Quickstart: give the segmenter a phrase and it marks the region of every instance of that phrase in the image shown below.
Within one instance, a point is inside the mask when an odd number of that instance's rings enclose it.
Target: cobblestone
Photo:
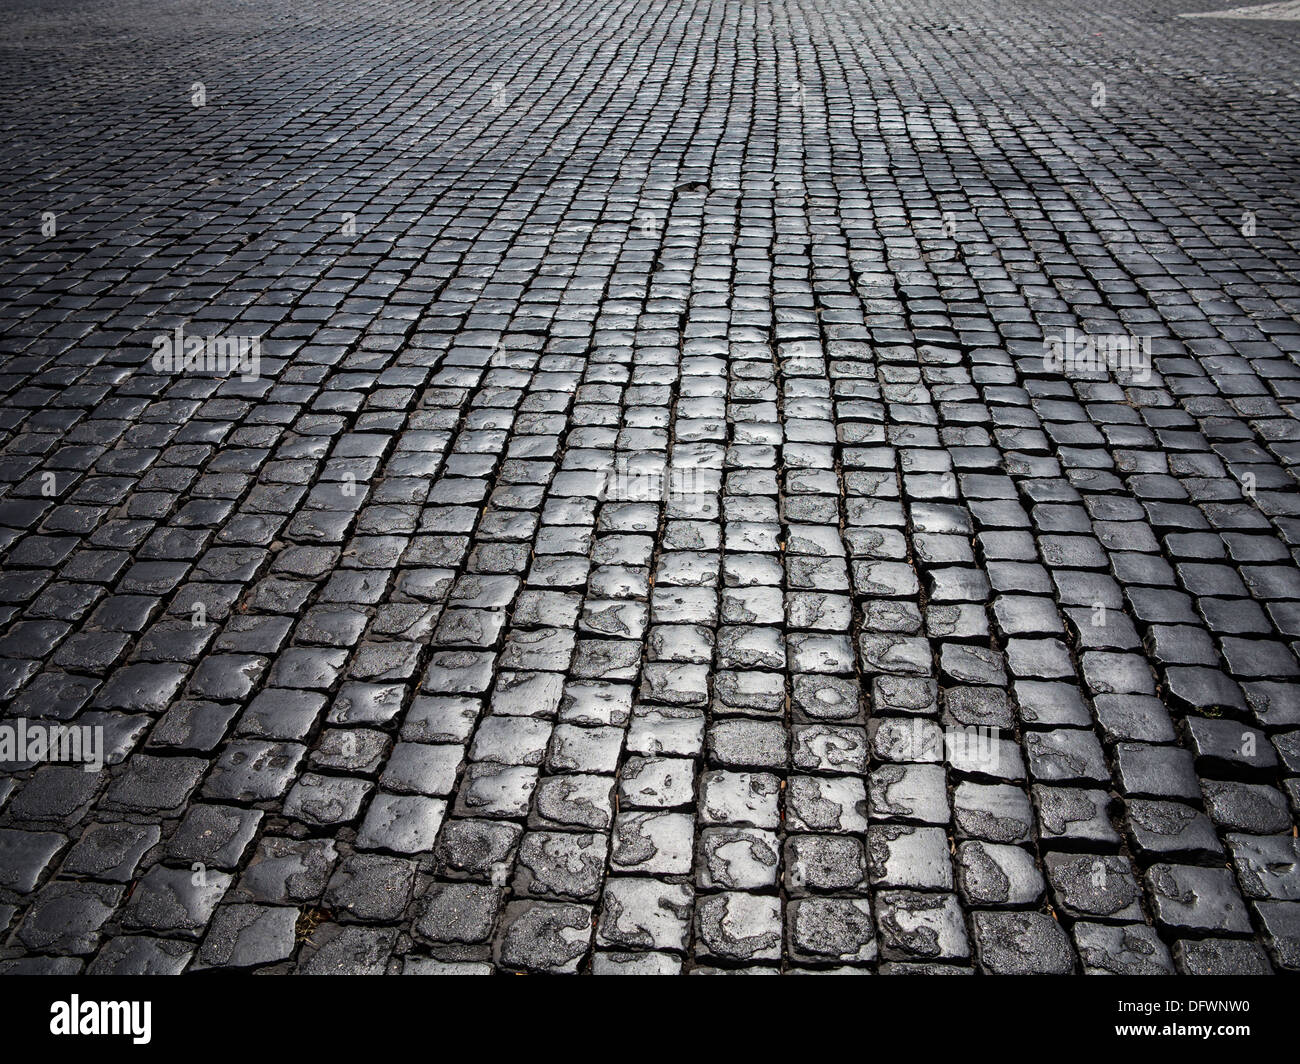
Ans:
[[[932,0],[601,0],[198,3],[1,3],[10,31],[0,58],[4,240],[0,308],[0,972],[164,973],[218,969],[291,973],[1223,973],[1300,971],[1300,360],[1295,3],[1202,14],[1172,6]],[[87,746],[64,758],[46,742],[56,725]]]

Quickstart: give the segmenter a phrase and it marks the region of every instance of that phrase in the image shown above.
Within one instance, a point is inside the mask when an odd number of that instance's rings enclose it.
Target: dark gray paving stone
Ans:
[[[923,15],[791,0],[774,19],[735,3],[473,4],[444,27],[426,0],[356,10],[319,0],[334,48],[298,50],[289,4],[210,2],[198,36],[135,10],[11,5],[15,30],[49,62],[0,61],[15,124],[41,149],[41,174],[0,172],[17,224],[0,267],[0,705],[15,719],[103,728],[103,772],[33,757],[0,776],[0,913],[9,971],[528,972],[891,973],[1295,969],[1294,821],[1300,809],[1300,442],[1294,250],[1278,226],[1286,176],[1251,149],[1296,126],[1288,36],[1268,21],[1215,23],[1099,0],[1106,49],[1143,58],[1140,100],[1111,78],[1104,106],[1046,54],[1090,35],[1073,7],[936,2]],[[160,108],[154,54],[196,71],[211,66],[210,38],[283,59]],[[238,176],[162,182],[135,143],[192,149],[195,135]],[[1047,143],[1085,147],[1104,172],[1107,197],[1070,196],[1036,158]],[[156,360],[175,331],[258,345],[256,367]],[[1226,111],[1182,76],[1188,68],[1270,106]],[[440,75],[412,96],[406,75],[434,50]],[[101,63],[87,40],[140,42]],[[284,159],[309,155],[314,175],[287,181]],[[982,121],[927,127],[917,114],[967,115]],[[747,101],[771,99],[777,118],[754,122]],[[688,19],[707,27],[693,49],[677,40]],[[90,894],[123,892],[103,920]],[[1133,339],[1142,365],[1110,365]]]
[[[970,957],[970,946],[961,908],[955,895],[900,891],[881,891],[875,898],[882,957],[897,961],[924,961],[961,960]]]
[[[980,841],[966,841],[957,847],[957,883],[962,896],[970,906],[993,907],[1023,907],[1036,905],[1045,893],[1045,882],[1032,853],[1020,847]]]
[[[1160,863],[1147,870],[1145,877],[1156,918],[1163,925],[1172,929],[1187,929],[1207,933],[1249,933],[1251,929],[1247,908],[1232,874],[1227,868],[1208,868]]]
[[[501,891],[495,887],[469,883],[440,883],[432,886],[417,902],[417,917],[413,927],[416,935],[431,942],[469,944],[485,942],[491,936],[495,920],[501,904]],[[553,910],[549,908],[543,911],[568,912],[562,908]]]
[[[1065,931],[1050,916],[1034,912],[976,912],[973,916],[974,933],[979,967],[988,974],[1035,975],[1054,975],[1071,974],[1076,962],[1075,952]]]
[[[220,907],[199,951],[198,967],[214,965],[233,968],[252,968],[276,963],[288,959],[296,947],[295,931],[299,914],[297,908],[234,904]]]
[[[1148,975],[1174,974],[1174,967],[1168,949],[1151,927],[1141,923],[1112,925],[1080,922],[1074,925],[1071,931],[1085,974]]]

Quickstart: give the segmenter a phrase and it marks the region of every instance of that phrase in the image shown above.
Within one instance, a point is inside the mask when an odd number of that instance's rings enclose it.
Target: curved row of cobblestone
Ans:
[[[0,188],[5,245],[0,284],[0,971],[177,972],[217,967],[278,972],[1259,972],[1300,969],[1300,568],[1300,296],[1295,179],[1300,141],[1296,30],[1287,21],[1182,18],[1184,4],[872,0],[210,2],[64,2],[12,11],[0,58]]]

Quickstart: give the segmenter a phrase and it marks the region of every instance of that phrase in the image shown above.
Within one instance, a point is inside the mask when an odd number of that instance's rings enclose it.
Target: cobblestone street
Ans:
[[[1197,0],[357,0],[0,0],[0,224],[0,973],[179,973],[215,968],[290,973],[1268,973],[1300,969],[1300,3],[1212,18]]]

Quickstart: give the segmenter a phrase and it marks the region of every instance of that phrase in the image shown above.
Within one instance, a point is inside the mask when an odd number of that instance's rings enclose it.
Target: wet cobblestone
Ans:
[[[1220,973],[1300,970],[1300,276],[1295,22],[1184,17],[1180,3],[1101,4],[679,0],[291,3],[61,3],[9,6],[0,64],[4,252],[0,279],[0,722],[9,743],[66,727],[98,751],[84,766],[11,744],[0,765],[0,970],[56,972],[549,973],[821,972]]]

